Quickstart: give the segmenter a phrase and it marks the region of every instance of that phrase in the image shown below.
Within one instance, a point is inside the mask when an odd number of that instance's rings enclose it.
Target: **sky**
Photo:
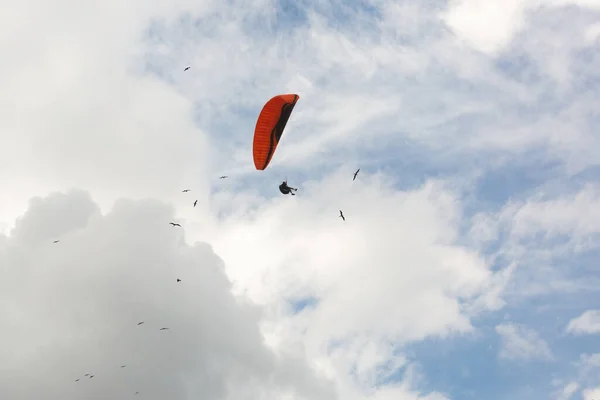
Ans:
[[[600,117],[600,0],[384,0],[210,1],[206,0],[54,1],[2,2],[0,48],[0,325],[0,398],[29,400],[122,399],[401,400],[520,399],[600,400],[600,137],[597,128]],[[257,172],[252,162],[252,139],[258,113],[268,99],[284,92],[300,96],[269,168]],[[282,196],[277,185],[285,179],[298,190],[296,196]]]

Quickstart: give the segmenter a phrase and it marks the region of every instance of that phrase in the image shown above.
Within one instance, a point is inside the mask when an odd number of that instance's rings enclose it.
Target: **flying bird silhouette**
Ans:
[[[194,208],[197,204],[198,200],[195,200],[194,204],[193,202],[193,206]]]
[[[356,178],[358,173],[359,173],[360,169],[361,168],[357,169],[358,170],[354,173],[353,182]]]
[[[140,322],[137,323],[138,326],[144,324],[144,321],[142,321]]]
[[[191,191],[188,189],[186,189],[181,192],[185,193]]]
[[[177,226],[181,227],[181,225],[177,223],[170,222],[169,225],[170,223],[173,227]]]
[[[89,378],[91,379],[96,375],[90,375]]]
[[[184,72],[190,69],[192,67],[188,66],[184,69]]]
[[[121,365],[121,368],[125,368],[127,366],[125,365]]]
[[[158,329],[161,331],[170,329],[168,328],[164,327],[166,328],[162,328]]]
[[[181,279],[177,278],[177,282],[181,282]]]
[[[54,240],[53,243],[59,243],[60,240]]]
[[[345,218],[341,209],[340,211],[339,209],[340,215],[339,217],[343,219],[344,222],[345,220]]]
[[[77,382],[81,380],[79,378],[74,381]]]
[[[229,177],[227,176],[223,175],[225,176],[220,176],[219,179],[225,179]]]

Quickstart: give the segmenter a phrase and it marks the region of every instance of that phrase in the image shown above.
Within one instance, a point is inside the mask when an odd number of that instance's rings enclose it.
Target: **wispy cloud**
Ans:
[[[555,398],[557,400],[570,400],[576,394],[579,389],[579,384],[576,382],[570,382],[558,391]]]
[[[511,360],[523,359],[524,360],[541,359],[552,360],[552,355],[550,349],[545,341],[539,337],[538,333],[532,329],[526,327],[513,324],[503,324],[496,326],[496,331],[500,336],[502,340],[502,347],[499,353],[499,357]]]

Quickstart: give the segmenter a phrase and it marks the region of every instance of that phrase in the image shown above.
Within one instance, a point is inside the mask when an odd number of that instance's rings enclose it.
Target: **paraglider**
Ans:
[[[287,181],[284,181],[279,187],[280,192],[285,195],[290,194],[295,195],[294,191],[297,191],[297,188],[293,188],[288,186],[287,183]]]
[[[286,94],[273,97],[265,104],[257,120],[254,134],[253,145],[253,157],[255,166],[257,170],[265,170],[270,162],[281,138],[286,125],[299,97],[297,94]]]

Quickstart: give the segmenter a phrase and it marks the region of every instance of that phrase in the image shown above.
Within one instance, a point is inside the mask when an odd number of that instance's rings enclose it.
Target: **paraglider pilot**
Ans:
[[[295,195],[294,191],[298,191],[296,190],[298,189],[290,187],[287,185],[287,181],[284,181],[279,187],[280,192],[285,195],[290,194]]]

